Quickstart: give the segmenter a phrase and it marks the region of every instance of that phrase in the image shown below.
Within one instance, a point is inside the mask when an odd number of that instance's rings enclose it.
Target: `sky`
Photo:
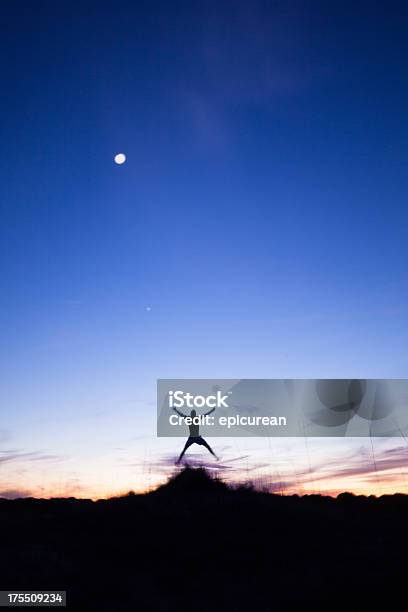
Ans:
[[[407,243],[408,79],[406,70],[408,13],[404,2],[234,1],[143,2],[17,0],[4,6],[1,14],[0,241],[1,256],[0,355],[0,495],[72,495],[96,497],[152,488],[167,477],[184,440],[156,438],[156,378],[403,378],[407,376],[408,316]],[[276,440],[213,439],[222,457],[218,470],[228,480],[256,479],[279,492],[406,492],[408,446],[405,440]],[[128,156],[125,165],[116,165],[112,159],[120,151]],[[208,460],[200,449],[190,451],[193,461]]]

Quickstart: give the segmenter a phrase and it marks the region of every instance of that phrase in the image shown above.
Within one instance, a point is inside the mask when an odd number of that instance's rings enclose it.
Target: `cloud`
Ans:
[[[360,461],[355,460],[354,465],[349,466],[333,471],[331,476],[327,475],[320,479],[335,477],[347,477],[375,473],[380,473],[397,469],[404,469],[408,468],[408,447],[396,447],[398,448],[384,450],[379,453],[375,451],[371,458],[367,457],[362,457]]]
[[[234,470],[234,467],[220,462],[212,461],[205,459],[203,460],[198,457],[194,457],[192,456],[183,458],[182,462],[176,467],[177,456],[173,455],[166,455],[154,461],[151,462],[151,467],[160,470],[168,471],[168,468],[177,469],[177,467],[181,469],[186,466],[195,467],[201,467],[209,471],[220,472]]]
[[[223,148],[231,139],[233,133],[232,118],[240,108],[255,107],[266,104],[270,109],[271,103],[301,90],[312,80],[312,74],[317,68],[312,66],[307,58],[307,46],[310,39],[297,9],[275,5],[261,7],[258,3],[236,2],[233,7],[208,9],[203,17],[200,33],[195,37],[193,52],[198,70],[181,77],[180,99],[190,120],[198,141],[213,148]]]
[[[18,450],[0,450],[0,465],[6,463],[21,461],[43,461],[58,462],[67,458],[60,455],[50,454],[43,453],[38,451],[26,452]]]
[[[339,461],[339,460],[329,462],[323,461],[307,470],[303,470],[297,473],[298,480],[297,484],[305,485],[312,484],[319,482],[331,481],[357,478],[362,481],[368,484],[375,484],[381,486],[381,483],[401,483],[402,477],[402,472],[406,472],[408,478],[408,446],[399,446],[392,448],[379,450],[375,448],[372,454],[365,448],[361,448]]]
[[[20,489],[22,490],[16,489],[7,489],[5,490],[0,490],[0,498],[11,499],[23,498],[32,496],[32,492],[28,490]]]

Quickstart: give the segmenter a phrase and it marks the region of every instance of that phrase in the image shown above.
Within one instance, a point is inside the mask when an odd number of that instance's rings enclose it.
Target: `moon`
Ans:
[[[126,155],[123,153],[119,153],[115,155],[114,160],[116,164],[121,165],[126,162]]]

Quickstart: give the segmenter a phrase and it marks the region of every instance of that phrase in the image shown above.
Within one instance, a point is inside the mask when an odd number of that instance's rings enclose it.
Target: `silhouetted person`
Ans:
[[[183,457],[186,451],[191,445],[195,443],[199,445],[205,446],[212,455],[218,460],[218,458],[210,446],[199,434],[199,424],[189,424],[189,436],[181,453],[176,463],[178,464]],[[178,415],[185,418],[187,416],[175,408],[173,408]],[[196,412],[193,408],[190,413],[191,418],[197,417]],[[214,408],[208,412],[200,416],[206,416],[212,413],[216,409]]]

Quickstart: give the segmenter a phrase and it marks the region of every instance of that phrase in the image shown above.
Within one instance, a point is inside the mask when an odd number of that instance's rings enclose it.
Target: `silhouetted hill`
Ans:
[[[193,469],[189,468],[185,468],[170,479],[163,485],[159,487],[149,495],[183,496],[200,495],[216,495],[229,493],[231,491],[224,482],[215,477],[211,477],[205,469],[201,468]]]
[[[216,611],[297,610],[308,606],[318,609],[367,610],[389,607],[397,596],[405,597],[408,500],[406,496],[360,497],[345,493],[335,499],[318,496],[279,496],[243,489],[234,490],[211,478],[202,470],[185,469],[163,486],[148,495],[129,495],[108,500],[38,499],[0,500],[1,549],[0,566],[0,589],[66,589],[69,609],[111,611],[130,610],[164,612],[174,610]]]

